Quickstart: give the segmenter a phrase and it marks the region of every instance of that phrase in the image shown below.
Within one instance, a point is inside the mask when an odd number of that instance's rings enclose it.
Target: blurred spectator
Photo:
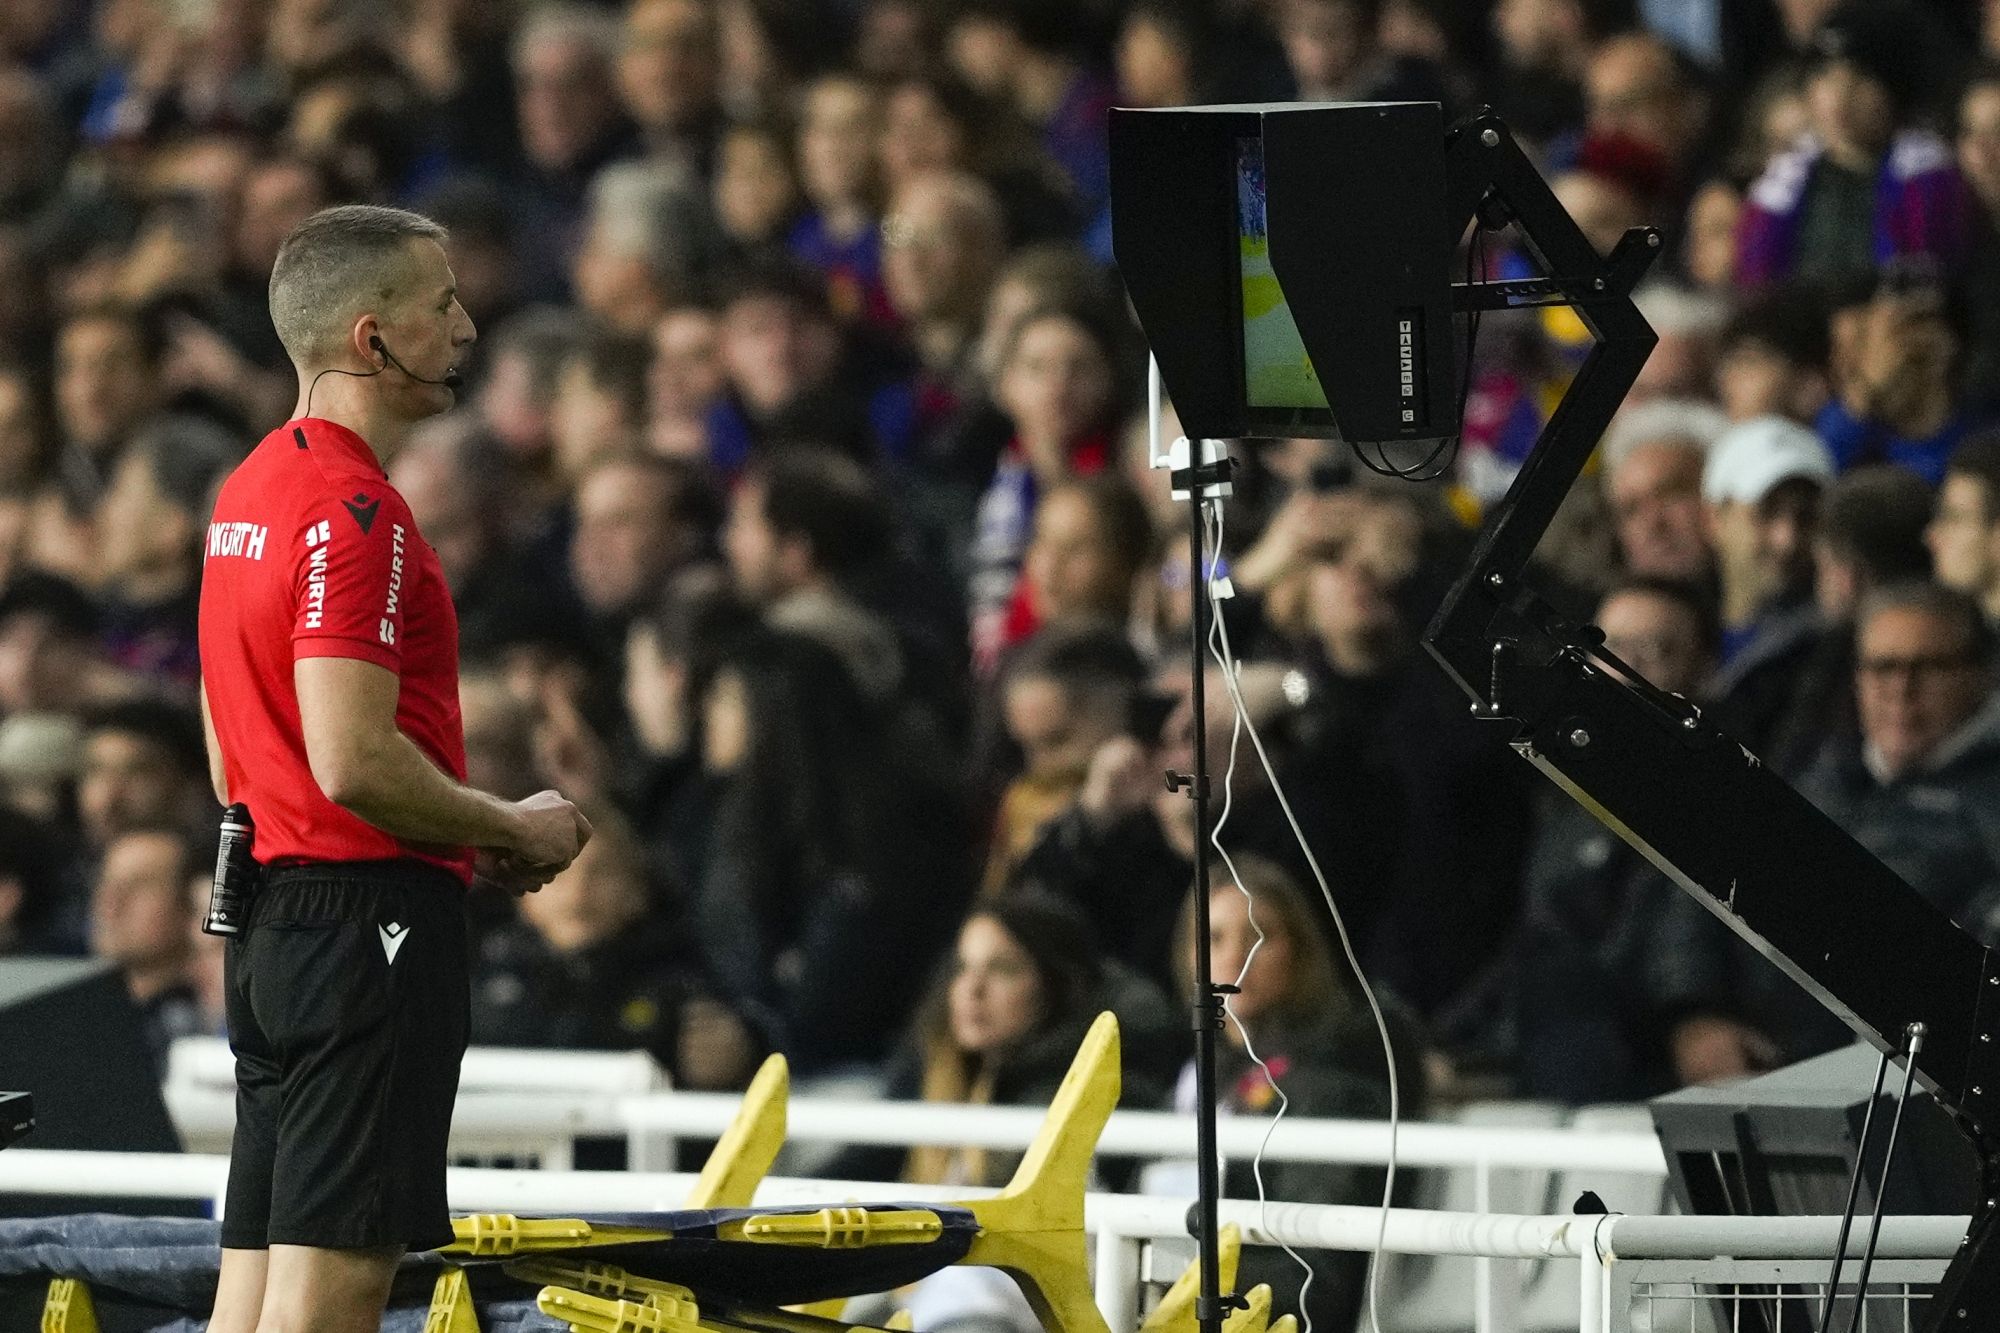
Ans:
[[[82,763],[82,725],[75,716],[51,711],[21,711],[0,720],[0,806],[54,828],[72,815],[74,784]]]
[[[1427,63],[1391,52],[1381,42],[1383,4],[1378,0],[1294,0],[1279,7],[1278,30],[1298,101],[1439,100],[1443,91]]]
[[[648,157],[678,163],[706,178],[709,174],[721,119],[716,101],[717,39],[713,9],[697,0],[640,0],[627,8],[617,67],[617,85],[626,114],[636,123]]]
[[[865,73],[881,80],[911,73],[929,62],[937,46],[938,17],[923,0],[866,0],[859,8],[854,45],[854,63]]]
[[[702,191],[687,170],[646,162],[624,162],[607,165],[595,174],[589,189],[584,238],[572,269],[572,287],[581,309],[615,331],[634,337],[647,335],[664,312],[699,292],[705,276],[722,260],[723,241]]]
[[[737,594],[760,609],[771,627],[817,641],[839,660],[857,691],[882,703],[896,699],[905,687],[904,658],[893,627],[853,596],[856,577],[887,559],[893,534],[892,519],[867,472],[849,458],[825,452],[787,451],[751,467],[732,493],[723,544]]]
[[[44,824],[12,808],[0,808],[0,957],[60,952],[62,942],[49,937],[45,932],[57,889],[57,856]]]
[[[1031,132],[1007,106],[991,100],[947,74],[907,74],[888,88],[884,105],[884,127],[879,146],[880,167],[890,195],[917,176],[938,171],[975,173],[991,184],[1001,202],[1010,241],[1017,244],[1076,239],[1081,209],[1059,169],[1038,151]]]
[[[791,253],[823,274],[832,311],[843,323],[894,323],[882,282],[882,238],[877,228],[880,209],[876,152],[881,112],[877,91],[861,78],[829,74],[814,81],[805,94],[798,143],[799,176],[808,208],[786,239]]]
[[[1001,792],[982,886],[989,893],[1003,888],[1052,820],[1080,800],[1087,815],[1110,816],[1111,788],[1124,782],[1127,768],[1144,766],[1149,746],[1157,739],[1161,717],[1141,691],[1145,674],[1138,657],[1115,629],[1085,626],[1053,626],[1024,643],[1003,666],[998,695],[1006,739],[1019,756],[1018,771]],[[1102,927],[1130,907],[1135,921],[1147,909],[1144,903],[1103,903],[1087,909]],[[1121,736],[1129,742],[1100,761],[1100,752]]]
[[[558,474],[573,494],[577,482],[596,464],[609,458],[639,452],[646,421],[651,346],[644,337],[630,333],[598,328],[572,346],[561,363],[550,413],[550,429]]]
[[[1510,126],[1530,144],[1542,144],[1583,121],[1584,108],[1582,84],[1598,41],[1628,23],[1633,8],[1628,0],[1500,0],[1491,10],[1493,30],[1498,42],[1497,68],[1488,71],[1488,100],[1507,108]]]
[[[1924,541],[1932,510],[1932,494],[1922,480],[1906,469],[1877,464],[1844,474],[1828,487],[1812,547],[1814,592],[1819,621],[1816,633],[1760,756],[1776,771],[1790,778],[1803,770],[1831,740],[1852,737],[1857,725],[1854,704],[1854,613],[1861,600],[1878,587],[1931,576],[1931,560]]]
[[[167,1050],[176,1037],[204,1031],[199,1006],[188,974],[192,960],[191,919],[195,912],[186,888],[198,869],[199,856],[185,836],[173,828],[138,827],[119,834],[107,845],[91,896],[91,956],[116,965],[140,1014],[156,1078],[165,1078]]]
[[[2000,64],[1988,62],[1976,70],[1960,97],[1957,112],[1957,164],[1971,195],[1974,223],[1963,288],[1969,324],[1964,380],[1966,395],[1974,407],[1989,412],[2000,408]]]
[[[1880,588],[1863,600],[1857,615],[1856,688],[1860,720],[1859,738],[1832,744],[1818,766],[1800,781],[1802,791],[1930,901],[1986,943],[2000,938],[2000,833],[1987,817],[2000,797],[2000,716],[1994,708],[1993,634],[1978,606],[1962,594],[1927,583],[1903,583]]]
[[[1666,165],[1665,195],[1677,204],[1688,194],[1706,136],[1710,99],[1695,77],[1695,66],[1663,37],[1642,30],[1619,33],[1598,44],[1590,57],[1584,79],[1586,127],[1592,134],[1625,136],[1652,149]]]
[[[1722,668],[1714,687],[1738,738],[1761,752],[1803,665],[1817,619],[1811,587],[1813,546],[1824,490],[1833,478],[1834,466],[1825,445],[1808,429],[1784,418],[1766,417],[1732,426],[1710,448],[1701,486],[1708,532],[1716,554]]]
[[[475,435],[476,423],[454,417],[434,427],[421,428],[390,462],[387,474],[437,553],[457,613],[461,654],[470,662],[494,653],[524,615],[573,620],[573,614],[560,604],[563,573],[514,548],[508,537],[507,478],[495,453]]]
[[[89,597],[72,583],[37,571],[16,576],[0,594],[0,717],[24,711],[46,710],[73,713],[114,693],[118,686],[98,647],[99,613]]]
[[[135,699],[99,708],[85,716],[83,766],[77,789],[77,805],[87,853],[101,852],[113,839],[136,828],[160,826],[186,828],[207,826],[212,800],[199,720],[192,708],[151,699]]]
[[[1276,1114],[1281,1088],[1286,1116],[1385,1119],[1390,1111],[1390,1079],[1379,1030],[1345,959],[1333,953],[1316,921],[1322,910],[1281,866],[1252,854],[1234,854],[1227,865],[1218,863],[1209,894],[1210,965],[1214,982],[1239,987],[1225,1002],[1229,1016],[1218,1051],[1217,1085],[1224,1114]],[[1270,1283],[1278,1310],[1299,1313],[1303,1299],[1316,1326],[1345,1327],[1359,1316],[1368,1264],[1362,1254],[1312,1250],[1303,1252],[1313,1271],[1310,1295],[1300,1290],[1301,1270],[1290,1256],[1273,1250],[1243,1254],[1237,1286]],[[1241,1161],[1227,1165],[1222,1176],[1224,1197],[1286,1199],[1322,1204],[1378,1206],[1384,1189],[1381,1170],[1347,1165],[1274,1164],[1263,1167],[1261,1183]],[[1420,1119],[1427,1113],[1425,1041],[1415,1023],[1391,1002],[1384,1011],[1396,1064],[1401,1116]],[[1195,1002],[1194,903],[1191,894],[1177,921],[1175,959],[1180,999]],[[1194,1063],[1181,1069],[1173,1097],[1173,1109],[1191,1115],[1197,1106]]]
[[[989,74],[974,67],[981,55],[969,60],[962,39],[952,50],[962,76],[983,91],[1009,98],[1017,112],[1038,132],[1043,152],[1060,168],[1086,216],[1094,215],[1108,202],[1109,157],[1106,130],[1113,92],[1109,79],[1089,62],[1082,50],[1090,36],[1087,22],[1065,0],[1012,0],[975,7],[975,15],[983,21],[992,63]],[[955,34],[964,37],[963,22]]]
[[[1001,650],[1030,633],[1034,622],[1018,572],[1033,530],[1038,496],[1066,477],[1098,474],[1112,461],[1110,430],[1117,419],[1119,394],[1117,350],[1111,333],[1088,309],[1052,307],[1030,311],[1016,321],[1000,353],[994,397],[1013,425],[1013,436],[980,503],[971,594],[974,663],[990,672]]]
[[[1826,309],[1811,293],[1788,287],[1777,287],[1755,295],[1737,309],[1721,332],[1715,374],[1715,394],[1729,421],[1738,423],[1771,414],[1803,423],[1813,422],[1829,400],[1829,340]]]
[[[459,301],[469,310],[479,310],[482,326],[498,327],[518,309],[522,297],[512,220],[506,199],[491,181],[478,175],[446,179],[418,202],[418,211],[436,221],[449,232],[444,246],[457,284]],[[464,351],[477,357],[475,364],[483,363],[486,348],[477,344]]]
[[[1171,1010],[1158,990],[1102,958],[1084,922],[1069,906],[1040,894],[1022,893],[979,903],[958,931],[954,955],[929,987],[911,1030],[889,1064],[883,1095],[890,1100],[1044,1107],[1052,1098],[1092,1022],[1107,1009],[1119,1017],[1123,1058],[1121,1104],[1140,1109],[1158,1104],[1181,1039]],[[976,1148],[922,1146],[904,1151],[887,1148],[849,1148],[828,1169],[862,1178],[986,1186],[1006,1183],[1019,1156]]]
[[[714,668],[736,636],[755,629],[756,613],[732,597],[726,572],[712,565],[698,565],[677,575],[633,617],[625,642],[623,688],[627,730],[615,793],[632,816],[650,857],[667,883],[698,883],[709,815],[702,765],[702,698]]]
[[[107,487],[112,469],[134,433],[160,406],[160,370],[166,337],[157,319],[130,309],[102,305],[70,317],[59,330],[56,349],[55,406],[63,443],[57,471],[69,523],[62,547],[46,546],[38,553],[43,566],[94,585],[100,573],[89,530],[91,511]]]
[[[974,356],[981,321],[997,272],[1006,257],[1004,223],[997,198],[984,183],[969,175],[934,173],[912,178],[898,190],[883,225],[885,282],[889,304],[903,323],[918,366],[909,379],[878,394],[872,406],[879,434],[892,456],[907,457],[924,473],[950,477],[967,465],[955,456],[967,411],[980,395]]]
[[[719,65],[716,74],[718,100],[731,120],[746,120],[773,114],[794,98],[805,75],[825,68],[828,55],[845,38],[847,13],[831,14],[825,7],[778,3],[768,0],[723,0],[718,6]]]
[[[322,163],[294,154],[279,152],[247,163],[235,200],[234,228],[230,231],[227,263],[217,292],[217,329],[243,357],[265,369],[290,369],[269,318],[267,288],[278,249],[290,231],[311,214],[339,200],[344,187]]]
[[[29,546],[29,530],[39,506],[53,507],[60,518],[61,497],[54,487],[52,473],[56,450],[45,386],[24,364],[0,364],[0,503],[7,506],[12,516],[5,541],[0,541],[0,587],[5,584],[12,562]]]
[[[241,453],[225,433],[196,419],[167,417],[142,430],[116,464],[97,517],[104,536],[100,542],[104,613],[100,632],[111,664],[191,693],[200,674],[194,629],[198,584],[210,497],[214,486]]]
[[[652,332],[652,359],[648,371],[648,447],[652,452],[700,459],[707,454],[703,418],[723,390],[725,379],[720,356],[720,320],[710,307],[688,303],[666,312]]]
[[[1632,574],[1671,579],[1704,579],[1710,575],[1714,558],[1704,523],[1701,504],[1702,475],[1708,452],[1728,425],[1719,412],[1705,403],[1682,400],[1659,400],[1621,412],[1613,421],[1601,446],[1603,484],[1625,565]]]
[[[1201,56],[1211,48],[1199,7],[1167,0],[1140,0],[1125,11],[1115,49],[1115,72],[1120,106],[1168,107],[1192,105],[1204,99],[1197,93]]]
[[[543,784],[535,770],[532,740],[536,719],[535,704],[516,696],[501,673],[480,666],[462,672],[460,680],[460,706],[465,729],[468,782],[480,781],[480,790],[490,791],[506,799],[517,800],[541,788]]]
[[[698,876],[696,919],[722,996],[777,1041],[798,1069],[821,1071],[885,1055],[959,914],[968,882],[969,825],[958,792],[907,742],[908,736],[857,690],[837,659],[816,641],[769,632],[736,640],[713,669],[700,704],[703,771],[710,811]]]
[[[213,885],[213,867],[205,863],[198,849],[185,886],[189,906],[186,918],[190,951],[185,977],[194,1003],[187,1035],[227,1037],[225,973],[226,937],[210,934],[203,929]]]
[[[519,899],[519,919],[488,934],[480,943],[473,984],[472,1040],[475,1044],[601,1050],[646,1049],[670,1074],[676,1086],[706,1089],[741,1088],[753,1071],[760,1043],[738,1017],[706,995],[696,952],[684,928],[657,906],[635,838],[614,811],[595,810],[591,843],[572,866],[542,889]]]
[[[1752,188],[1739,237],[1738,279],[1753,285],[1790,277],[1822,281],[1866,272],[1896,256],[1924,254],[1950,267],[1962,261],[1969,238],[1966,193],[1948,145],[1929,131],[1908,127],[1913,104],[1921,93],[1920,25],[1908,10],[1886,0],[1848,1],[1826,17],[1812,38],[1806,97],[1811,133],[1772,162]]]
[[[1962,318],[1931,266],[1921,261],[1886,265],[1870,299],[1835,313],[1834,392],[1813,423],[1842,468],[1870,462],[1890,462],[1910,468],[1934,486],[1941,482],[1946,462],[1968,427],[1958,394],[1958,373],[1963,344]]]
[[[1970,440],[1953,455],[1926,538],[1934,559],[1937,581],[1976,599],[1989,620],[2000,624],[2000,436],[1988,433]]]
[[[1330,881],[1341,886],[1343,909],[1370,971],[1443,1031],[1447,1009],[1483,985],[1493,951],[1469,945],[1469,938],[1499,939],[1511,928],[1518,906],[1518,860],[1499,860],[1496,848],[1518,857],[1528,833],[1522,777],[1486,744],[1484,733],[1419,658],[1412,605],[1433,537],[1416,505],[1403,492],[1362,493],[1351,512],[1318,540],[1308,554],[1301,639],[1295,649],[1299,679],[1284,686],[1291,702],[1303,687],[1301,769],[1318,774],[1323,823],[1307,829]],[[1281,822],[1251,846],[1292,863],[1291,843]],[[1294,771],[1284,778],[1298,805],[1303,773]],[[1238,766],[1238,782],[1262,769],[1245,763]]]
[[[497,331],[485,356],[488,370],[473,403],[482,428],[498,450],[509,535],[524,544],[548,538],[556,510],[568,501],[555,470],[551,417],[562,365],[572,344],[584,335],[585,322],[567,310],[543,306],[524,309]]]
[[[1662,283],[1649,283],[1633,294],[1635,302],[1659,339],[1628,396],[1628,402],[1641,402],[1655,398],[1704,398],[1711,393],[1721,349],[1721,338],[1730,314],[1729,305],[1719,296]]]
[[[575,524],[569,551],[570,575],[584,609],[598,625],[622,638],[625,619],[675,571],[712,550],[721,515],[719,500],[709,479],[685,461],[640,454],[606,458],[588,467],[576,480]]]
[[[825,444],[862,458],[874,454],[859,389],[844,375],[842,333],[829,305],[824,283],[809,269],[790,259],[765,257],[751,262],[728,283],[722,309],[720,356],[729,391],[709,410],[706,425],[711,466],[730,479],[760,450],[784,444]]]
[[[1736,279],[1736,236],[1745,202],[1744,191],[1731,179],[1715,177],[1697,186],[1684,213],[1681,262],[1687,277],[1698,289],[1727,296],[1734,294]]]
[[[1665,192],[1668,184],[1667,161],[1651,146],[1625,136],[1591,134],[1580,142],[1570,167],[1552,176],[1550,183],[1556,196],[1600,255],[1609,255],[1629,229],[1651,223],[1663,223],[1668,216]],[[1558,312],[1545,312],[1543,322],[1546,327]]]
[[[1023,576],[1029,610],[1037,623],[1092,622],[1122,630],[1131,619],[1139,574],[1150,567],[1155,545],[1151,519],[1143,501],[1122,477],[1107,474],[1060,483],[1043,498],[1037,508],[1034,531],[1024,559]]]
[[[1829,622],[1849,622],[1862,599],[1876,587],[1930,577],[1932,561],[1925,544],[1932,517],[1932,492],[1914,473],[1891,465],[1875,465],[1845,474],[1828,487],[1813,548],[1815,596],[1822,614]]]
[[[726,237],[741,250],[751,251],[784,241],[798,220],[803,195],[787,129],[775,121],[755,121],[731,125],[722,137],[711,193],[714,213]]]
[[[560,274],[577,251],[586,190],[596,169],[626,152],[630,136],[619,106],[613,72],[621,42],[616,20],[601,10],[580,4],[545,6],[531,11],[516,35],[512,55],[524,171],[510,192],[522,224],[520,257],[529,270],[527,288],[535,297],[548,297],[562,290]]]
[[[60,182],[63,144],[57,110],[46,86],[25,68],[9,65],[0,68],[0,143],[6,146],[0,150],[0,224],[32,226],[43,218]]]

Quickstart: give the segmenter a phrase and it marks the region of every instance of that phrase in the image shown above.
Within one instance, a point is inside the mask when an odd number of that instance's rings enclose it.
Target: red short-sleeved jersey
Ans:
[[[311,773],[304,745],[293,672],[295,660],[308,657],[351,657],[386,667],[401,679],[395,724],[442,771],[463,782],[466,770],[458,690],[456,614],[436,554],[418,533],[409,509],[360,437],[336,423],[310,418],[289,422],[267,436],[223,484],[207,535],[200,600],[199,641],[204,687],[224,761],[229,799],[247,805],[255,823],[256,860],[367,860],[411,856],[442,866],[470,882],[472,849],[405,843],[329,801]]]

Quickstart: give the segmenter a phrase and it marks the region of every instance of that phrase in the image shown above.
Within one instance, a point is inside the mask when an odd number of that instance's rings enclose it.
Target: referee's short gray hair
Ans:
[[[1705,453],[1730,426],[1727,417],[1713,405],[1695,399],[1661,398],[1638,403],[1617,413],[1599,444],[1604,476],[1612,475],[1634,450],[1645,444],[1679,444]]]
[[[429,218],[404,210],[370,205],[342,205],[318,211],[297,226],[281,245],[269,281],[269,303],[273,324],[290,358],[301,367],[323,358],[339,340],[351,320],[369,306],[393,300],[406,273],[405,252],[411,239],[428,239],[443,243],[448,233]]]

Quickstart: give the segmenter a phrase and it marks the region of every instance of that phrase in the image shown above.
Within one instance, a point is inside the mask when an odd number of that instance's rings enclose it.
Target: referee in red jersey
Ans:
[[[296,417],[267,436],[222,486],[207,534],[199,616],[203,711],[216,796],[250,810],[260,879],[241,932],[226,944],[227,1023],[236,1062],[237,1106],[212,1333],[377,1330],[400,1255],[452,1240],[445,1190],[446,1143],[470,1017],[463,893],[475,869],[519,892],[534,890],[573,860],[591,831],[578,810],[553,790],[512,803],[467,787],[458,694],[456,617],[439,563],[383,469],[415,424],[454,405],[457,354],[475,338],[434,222],[398,209],[345,205],[312,215],[283,242],[269,282],[271,318],[299,376]]]

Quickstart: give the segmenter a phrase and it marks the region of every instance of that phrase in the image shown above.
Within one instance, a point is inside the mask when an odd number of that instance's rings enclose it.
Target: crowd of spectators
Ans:
[[[96,953],[122,968],[155,1042],[219,1027],[217,951],[196,925],[214,829],[196,716],[194,612],[210,497],[221,475],[294,406],[294,380],[265,313],[269,265],[291,226],[332,202],[394,202],[445,223],[461,300],[480,327],[460,404],[389,462],[458,601],[471,780],[508,797],[553,785],[586,804],[598,836],[570,872],[521,903],[476,890],[475,1041],[650,1049],[684,1086],[739,1087],[763,1052],[782,1049],[803,1077],[874,1076],[895,1095],[1002,1100],[1042,1097],[1088,1013],[1109,1005],[1127,1019],[1128,1102],[1170,1103],[1183,1063],[1193,807],[1160,780],[1192,751],[1185,519],[1147,462],[1142,347],[1110,262],[1107,108],[1241,100],[1422,98],[1499,110],[1601,252],[1632,225],[1660,226],[1668,243],[1639,299],[1661,342],[1539,555],[1542,581],[1659,687],[1688,694],[1971,933],[2000,944],[2000,722],[1992,676],[2000,587],[2000,191],[2000,3],[1988,0],[562,0],[10,0],[0,8],[0,952]],[[1453,469],[1435,484],[1383,484],[1326,441],[1247,441],[1224,532],[1241,694],[1398,1034],[1406,1108],[1487,1092],[1606,1101],[1761,1069],[1839,1041],[1810,1002],[1473,721],[1416,637],[1589,347],[1569,313],[1527,310],[1483,321]],[[1307,1109],[1380,1114],[1387,1076],[1299,846],[1260,764],[1236,759],[1224,840],[1273,910],[1237,1010]],[[941,1178],[992,1174],[978,1155],[929,1151],[885,1168]],[[1241,962],[1244,920],[1218,895],[1217,957]],[[1233,725],[1216,675],[1209,734],[1219,780]],[[1506,233],[1484,251],[1491,276],[1534,271]],[[1227,1075],[1240,1110],[1270,1103],[1242,1060]],[[1298,1189],[1344,1199],[1366,1188],[1303,1176]]]

